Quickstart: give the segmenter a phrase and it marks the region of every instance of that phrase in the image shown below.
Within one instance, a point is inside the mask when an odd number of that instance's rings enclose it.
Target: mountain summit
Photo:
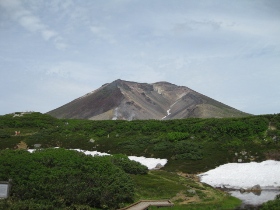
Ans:
[[[146,119],[179,119],[195,117],[198,118],[211,118],[238,117],[247,116],[247,114],[217,101],[201,94],[187,87],[179,86],[166,82],[158,82],[150,84],[126,81],[118,79],[110,83],[104,84],[99,88],[62,106],[47,113],[58,118],[73,118],[80,119],[103,120],[123,120]]]

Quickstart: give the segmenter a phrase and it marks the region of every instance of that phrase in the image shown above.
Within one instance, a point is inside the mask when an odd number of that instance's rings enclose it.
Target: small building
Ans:
[[[6,181],[0,181],[0,199],[4,199],[9,197],[11,185],[10,182]]]

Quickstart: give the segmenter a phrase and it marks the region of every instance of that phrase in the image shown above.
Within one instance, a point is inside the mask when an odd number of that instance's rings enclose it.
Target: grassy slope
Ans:
[[[175,173],[173,173],[162,171],[150,171],[148,175],[134,175],[133,178],[136,184],[136,200],[147,199],[169,199],[176,205],[171,209],[186,209],[186,207],[189,209],[220,209],[232,209],[241,204],[239,200],[232,197],[221,191],[214,189],[210,186],[197,182],[192,179],[180,176]]]

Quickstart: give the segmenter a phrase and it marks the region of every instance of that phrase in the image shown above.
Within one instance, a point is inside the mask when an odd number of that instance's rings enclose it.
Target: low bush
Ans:
[[[190,136],[189,133],[179,132],[170,132],[166,134],[167,141],[168,140],[172,142],[186,139]]]
[[[203,158],[202,147],[202,146],[197,144],[193,142],[190,142],[185,140],[183,141],[177,142],[175,145],[174,154],[175,152],[175,159],[182,160],[182,159],[199,160]]]
[[[107,156],[107,158],[109,158],[113,164],[119,167],[125,171],[126,173],[131,174],[146,174],[148,173],[148,169],[147,167],[143,165],[138,162],[131,160],[125,155],[124,155],[118,154],[120,155]]]
[[[47,209],[50,204],[52,209],[68,207],[75,205],[87,205],[91,207],[95,207],[107,209],[115,209],[119,207],[122,202],[132,202],[134,193],[134,187],[132,179],[119,167],[115,165],[106,157],[96,157],[88,156],[76,151],[60,149],[46,149],[31,153],[22,150],[18,151],[4,150],[0,152],[0,180],[7,180],[12,179],[11,199],[15,200],[15,205],[30,206],[25,209],[37,209],[36,205],[41,205],[43,209]]]
[[[276,196],[274,200],[270,201],[267,202],[262,205],[261,210],[279,210],[280,208],[280,194]]]

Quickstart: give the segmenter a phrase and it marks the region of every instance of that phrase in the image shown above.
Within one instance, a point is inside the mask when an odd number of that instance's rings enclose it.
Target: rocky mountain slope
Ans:
[[[247,116],[247,114],[217,101],[188,88],[189,87],[179,86],[166,82],[159,82],[151,84],[143,83],[139,83],[120,80],[118,80],[105,84],[96,90],[89,93],[47,113],[58,118],[74,118],[81,119],[104,120],[111,120],[121,119],[125,120],[144,119],[179,119],[195,117],[200,118],[209,118],[238,117]]]

